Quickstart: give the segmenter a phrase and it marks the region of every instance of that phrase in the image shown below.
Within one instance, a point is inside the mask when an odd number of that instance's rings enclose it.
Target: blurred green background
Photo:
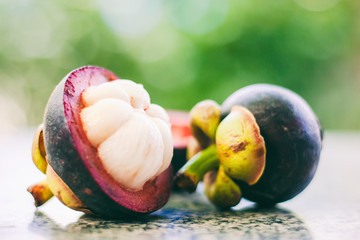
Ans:
[[[107,68],[123,78],[141,82],[151,95],[152,101],[170,109],[188,110],[197,102],[206,99],[213,99],[220,103],[235,90],[253,83],[272,83],[289,88],[305,98],[319,117],[325,129],[360,130],[360,1],[340,0],[181,0],[131,0],[74,0],[70,1],[56,0],[0,0],[0,129],[9,129],[40,124],[48,97],[55,85],[70,71],[83,65],[97,65]]]

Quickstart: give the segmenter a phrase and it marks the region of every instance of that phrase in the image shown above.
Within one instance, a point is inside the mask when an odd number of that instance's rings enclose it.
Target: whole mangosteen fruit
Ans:
[[[234,106],[242,106],[248,109],[254,116],[260,128],[260,132],[265,141],[266,151],[266,163],[264,171],[258,182],[252,186],[240,181],[242,192],[244,197],[260,204],[269,205],[285,201],[291,199],[304,190],[313,178],[317,168],[320,156],[322,145],[322,130],[318,119],[310,107],[300,96],[293,92],[282,87],[266,84],[255,84],[243,88],[230,95],[224,102],[221,107],[221,114],[223,118],[228,115]]]
[[[70,72],[57,86],[51,95],[45,110],[44,121],[36,133],[33,144],[33,160],[36,166],[47,175],[47,179],[41,183],[33,185],[28,189],[33,195],[38,206],[42,204],[54,194],[62,202],[71,208],[105,217],[118,218],[141,215],[155,211],[165,205],[169,198],[172,186],[173,171],[170,164],[173,153],[173,146],[169,118],[165,110],[158,105],[150,103],[149,95],[142,85],[128,80],[119,79],[115,74],[103,68],[94,66],[85,66]]]
[[[180,187],[190,192],[195,191],[199,182],[203,181],[207,197],[214,205],[220,208],[227,208],[237,205],[242,197],[263,205],[271,205],[291,199],[301,192],[310,182],[314,176],[318,165],[322,144],[322,130],[317,118],[309,106],[300,96],[289,90],[278,86],[266,84],[256,84],[240,89],[227,98],[221,106],[211,100],[205,100],[195,105],[190,112],[190,122],[192,132],[202,150],[192,157],[176,174],[175,183]]]

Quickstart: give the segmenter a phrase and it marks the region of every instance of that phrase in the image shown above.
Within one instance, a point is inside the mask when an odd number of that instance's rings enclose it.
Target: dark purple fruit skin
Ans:
[[[260,131],[265,141],[266,149],[266,164],[264,172],[259,181],[254,185],[250,186],[245,183],[240,183],[243,195],[247,199],[265,205],[271,205],[291,199],[304,190],[313,178],[317,168],[320,156],[322,145],[322,132],[321,127],[317,118],[307,103],[299,96],[293,92],[282,87],[266,84],[256,84],[240,89],[227,98],[222,105],[222,117],[228,115],[232,107],[236,105],[244,106],[252,112],[260,128]]]
[[[83,158],[76,147],[73,136],[69,127],[72,123],[68,121],[66,115],[75,110],[66,105],[65,96],[71,96],[75,94],[75,86],[67,85],[67,80],[71,78],[76,78],[79,73],[84,72],[89,76],[101,75],[105,79],[117,79],[118,77],[111,72],[102,68],[94,66],[86,66],[81,68],[74,70],[59,83],[51,95],[46,108],[44,118],[44,140],[48,161],[57,174],[68,186],[74,193],[91,211],[97,215],[110,218],[119,218],[134,217],[146,214],[156,210],[162,206],[168,201],[171,191],[172,167],[170,167],[164,172],[157,177],[156,188],[163,192],[163,195],[155,195],[148,194],[148,197],[158,198],[151,202],[157,202],[158,206],[150,206],[148,211],[141,212],[125,207],[109,196],[99,184],[100,180],[96,181],[90,171],[88,166],[84,162]],[[123,195],[129,194],[136,197],[137,194],[141,197],[142,193],[131,193],[124,189]],[[142,206],[148,203],[140,200],[135,206]],[[86,142],[87,138],[80,140]]]
[[[187,148],[174,148],[172,161],[171,162],[173,168],[174,176],[180,168],[184,165],[185,165],[187,157]]]

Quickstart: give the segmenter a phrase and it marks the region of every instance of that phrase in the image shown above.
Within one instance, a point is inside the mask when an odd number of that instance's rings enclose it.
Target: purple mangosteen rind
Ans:
[[[238,182],[246,199],[265,205],[271,205],[289,200],[297,195],[305,189],[314,177],[319,161],[322,144],[322,139],[323,133],[318,119],[308,104],[297,94],[287,89],[277,86],[266,84],[256,84],[240,89],[227,98],[222,105],[222,118],[228,115],[233,106],[238,105],[245,107],[253,114],[260,128],[260,132],[265,141],[266,149],[266,164],[264,172],[257,183],[251,186],[242,182]]]
[[[79,114],[82,108],[80,97],[83,90],[90,86],[100,84],[109,81],[114,80],[119,78],[113,73],[100,67],[92,66],[86,66],[75,70],[70,73],[57,85],[49,99],[45,112],[44,119],[44,140],[48,161],[56,173],[68,186],[81,201],[94,213],[101,216],[113,218],[131,217],[150,213],[157,210],[166,204],[170,196],[172,184],[171,180],[173,175],[171,166],[153,180],[149,180],[144,186],[142,190],[135,191],[127,189],[116,182],[104,169],[98,156],[95,148],[91,146],[82,128]]]

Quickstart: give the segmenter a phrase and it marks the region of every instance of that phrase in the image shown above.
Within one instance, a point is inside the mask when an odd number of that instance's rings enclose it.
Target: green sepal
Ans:
[[[214,170],[209,172],[205,175],[203,180],[205,188],[205,193],[208,199],[217,207],[221,209],[228,209],[231,207],[235,206],[240,202],[242,195],[240,187],[226,174],[222,165],[220,165],[218,171]]]

